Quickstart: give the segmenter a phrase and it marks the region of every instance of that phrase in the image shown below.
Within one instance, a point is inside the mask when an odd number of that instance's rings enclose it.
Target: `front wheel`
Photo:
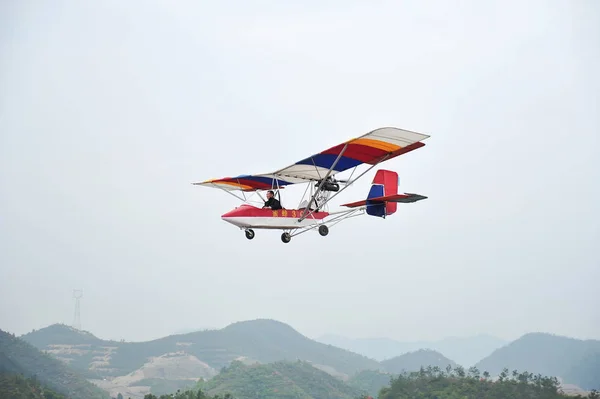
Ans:
[[[320,225],[318,229],[320,235],[322,236],[326,236],[328,234],[329,230],[327,226],[325,225]]]

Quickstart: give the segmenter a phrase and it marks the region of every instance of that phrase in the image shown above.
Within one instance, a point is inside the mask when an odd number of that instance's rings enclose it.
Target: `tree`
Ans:
[[[469,371],[469,376],[479,379],[480,375],[480,372],[477,367],[473,366],[469,368],[468,373]]]

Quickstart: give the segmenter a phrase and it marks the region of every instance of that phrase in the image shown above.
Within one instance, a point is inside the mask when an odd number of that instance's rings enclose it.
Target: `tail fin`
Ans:
[[[341,205],[352,208],[355,207],[366,206],[366,211],[368,215],[384,218],[395,213],[399,202],[404,203],[409,203],[428,198],[418,194],[398,194],[399,180],[397,172],[386,170],[378,170],[373,180],[366,200],[359,201]]]
[[[367,206],[366,213],[372,216],[384,217],[395,213],[397,209],[397,202],[387,202],[376,199],[379,198],[392,196],[398,193],[399,180],[397,172],[386,170],[378,170],[372,182],[370,190],[368,194],[366,204]]]

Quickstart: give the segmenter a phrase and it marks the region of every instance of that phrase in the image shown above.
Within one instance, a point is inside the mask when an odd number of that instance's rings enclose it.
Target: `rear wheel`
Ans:
[[[322,236],[326,236],[328,234],[329,230],[327,226],[325,225],[320,225],[318,229],[320,235]]]
[[[289,243],[291,239],[291,237],[290,233],[286,232],[284,232],[281,236],[281,240],[285,243]]]
[[[250,240],[254,238],[255,236],[255,234],[253,230],[251,229],[249,229],[245,231],[246,238]]]

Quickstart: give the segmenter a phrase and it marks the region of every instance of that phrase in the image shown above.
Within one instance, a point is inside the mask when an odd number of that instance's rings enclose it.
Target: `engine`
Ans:
[[[339,183],[330,177],[326,179],[321,188],[324,191],[335,192],[339,191],[340,185],[339,187]],[[315,185],[315,187],[319,187],[319,186],[323,180],[319,180]]]

